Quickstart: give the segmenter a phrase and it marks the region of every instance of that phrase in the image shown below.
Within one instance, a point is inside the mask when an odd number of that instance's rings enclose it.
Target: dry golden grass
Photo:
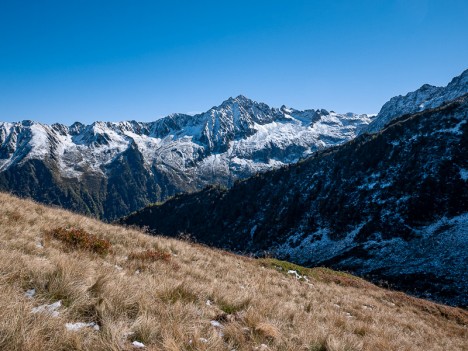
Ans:
[[[144,343],[146,350],[273,350],[295,351],[342,350],[468,350],[468,312],[409,297],[404,294],[381,289],[358,278],[324,269],[304,269],[273,260],[254,260],[198,245],[166,238],[147,236],[138,231],[107,224],[62,210],[47,208],[30,201],[20,200],[6,194],[0,194],[0,350],[97,350],[134,350],[133,341]],[[61,240],[46,235],[56,228],[74,228],[110,242],[111,248],[107,254],[98,254],[84,247],[71,247]],[[44,312],[32,313],[32,308],[58,301],[62,303],[57,317]],[[99,330],[88,327],[75,331],[66,330],[66,323],[97,323]],[[292,267],[309,276],[309,282],[297,279],[284,270]],[[31,298],[25,296],[25,292],[34,288],[37,293]]]

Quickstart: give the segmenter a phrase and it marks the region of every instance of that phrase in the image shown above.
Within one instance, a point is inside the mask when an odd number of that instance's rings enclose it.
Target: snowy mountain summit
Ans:
[[[401,95],[394,97],[384,104],[374,121],[367,127],[362,130],[362,132],[374,133],[380,130],[392,120],[397,118],[405,114],[415,113],[426,109],[438,107],[449,101],[453,100],[467,93],[468,93],[468,68],[461,75],[454,77],[446,87],[437,87],[429,84],[425,84],[415,91],[409,93],[404,96]]]
[[[194,191],[210,184],[232,185],[235,180],[297,161],[318,150],[343,143],[355,137],[358,131],[372,122],[372,117],[350,113],[340,114],[321,109],[301,111],[286,107],[274,108],[241,96],[227,100],[203,113],[194,115],[174,114],[150,123],[132,122],[95,122],[88,126],[77,122],[70,126],[59,124],[47,125],[30,121],[14,123],[0,123],[0,189],[10,191],[18,195],[29,196],[43,202],[56,204],[82,212],[90,213],[110,219],[127,214],[152,202],[159,201],[177,193]]]

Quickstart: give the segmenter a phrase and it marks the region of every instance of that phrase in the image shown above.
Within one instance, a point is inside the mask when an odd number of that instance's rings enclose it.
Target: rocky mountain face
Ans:
[[[374,121],[362,129],[361,133],[365,132],[372,133],[379,131],[393,119],[400,117],[405,114],[415,113],[430,108],[434,108],[440,106],[445,102],[450,101],[458,97],[468,93],[468,70],[465,70],[462,74],[456,77],[445,87],[438,87],[426,84],[417,90],[409,93],[404,96],[401,95],[394,97],[384,104]]]
[[[451,102],[435,108],[393,119],[385,129],[373,134],[364,134],[342,145],[318,151],[305,160],[237,182],[231,189],[210,187],[200,192],[177,196],[160,205],[151,206],[123,219],[122,223],[149,227],[152,232],[172,236],[188,233],[200,242],[236,251],[261,255],[266,252],[308,266],[323,265],[346,270],[379,281],[384,280],[396,287],[416,295],[459,306],[468,306],[468,276],[466,269],[468,258],[468,118],[468,94]]]
[[[339,114],[322,110],[312,110],[300,111],[283,107],[277,109],[240,96],[230,99],[204,113],[193,116],[177,114],[149,123],[130,122],[110,123],[96,122],[90,125],[78,123],[68,126],[58,124],[48,125],[27,121],[16,123],[0,123],[0,190],[31,198],[44,203],[53,204],[106,219],[115,219],[152,203],[182,192],[193,192],[211,184],[230,186],[237,180],[300,160],[318,150],[346,142],[354,137],[360,129],[372,121],[371,117],[349,113]]]

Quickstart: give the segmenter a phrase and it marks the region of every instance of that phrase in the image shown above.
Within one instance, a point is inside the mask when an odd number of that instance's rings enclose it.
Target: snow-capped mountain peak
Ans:
[[[42,163],[51,175],[50,183],[65,182],[76,184],[92,182],[93,191],[100,192],[99,187],[108,187],[112,179],[125,170],[134,172],[136,192],[141,192],[140,198],[130,210],[143,206],[149,201],[156,201],[182,191],[192,191],[213,183],[231,185],[235,180],[297,161],[317,150],[342,143],[353,138],[359,129],[372,121],[367,115],[339,114],[321,109],[300,111],[293,108],[274,108],[241,95],[228,99],[205,112],[194,115],[176,114],[148,123],[132,121],[118,122],[97,122],[87,125],[77,122],[68,127],[61,124],[47,125],[30,121],[11,123],[0,123],[0,173],[20,176],[22,172],[37,172],[37,166],[28,166],[32,163]],[[125,214],[126,208],[120,209],[113,211],[101,210],[106,218]],[[118,193],[129,184],[114,184],[113,192]],[[127,169],[125,163],[132,163],[131,167]]]

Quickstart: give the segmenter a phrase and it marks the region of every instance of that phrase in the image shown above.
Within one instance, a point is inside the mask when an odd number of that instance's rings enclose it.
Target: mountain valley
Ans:
[[[266,254],[309,266],[323,265],[349,271],[426,298],[459,306],[468,306],[468,277],[466,272],[468,237],[467,229],[468,211],[468,95],[465,94],[438,107],[392,119],[384,129],[374,134],[365,133],[342,145],[318,151],[310,157],[297,163],[238,182],[230,189],[210,187],[198,193],[177,196],[160,205],[150,206],[123,219],[121,223],[147,227],[154,233],[175,236],[187,233],[199,242],[235,251],[262,256]]]

